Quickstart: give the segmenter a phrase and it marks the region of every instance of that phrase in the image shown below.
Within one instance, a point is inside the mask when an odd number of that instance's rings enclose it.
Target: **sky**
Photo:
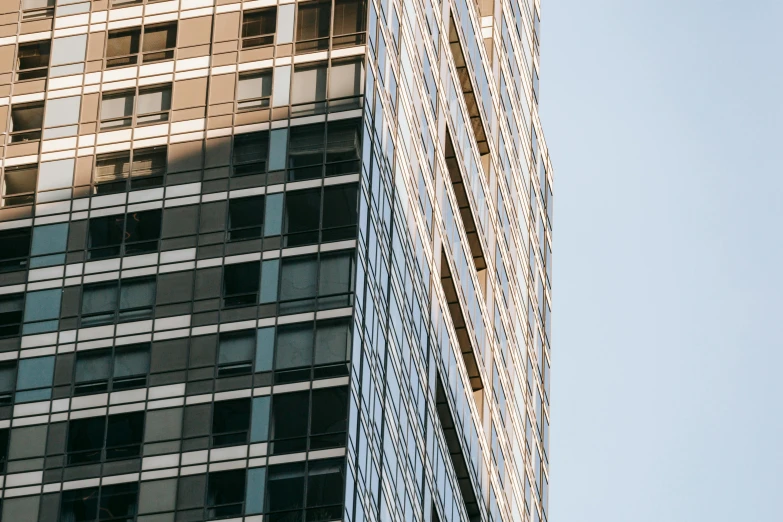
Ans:
[[[550,522],[664,522],[783,521],[783,192],[783,1],[740,2],[723,0],[542,0],[540,112],[554,170],[554,240]]]

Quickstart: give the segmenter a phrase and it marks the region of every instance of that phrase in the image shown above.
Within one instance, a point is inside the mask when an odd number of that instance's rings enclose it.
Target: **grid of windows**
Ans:
[[[218,6],[154,0],[22,1],[0,6],[0,67],[0,133],[5,135],[0,181],[0,463],[5,477],[0,519],[31,522],[212,520],[262,516],[265,521],[468,520],[539,522],[547,518],[552,242],[552,171],[537,115],[539,8],[518,0],[446,1],[309,0],[287,3],[220,1]],[[475,29],[491,16],[500,27],[486,37]],[[487,50],[501,58],[491,68]]]

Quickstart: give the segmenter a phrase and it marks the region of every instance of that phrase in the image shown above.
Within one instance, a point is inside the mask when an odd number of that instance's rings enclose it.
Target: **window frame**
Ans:
[[[96,155],[91,181],[93,194],[116,193],[139,189],[162,186],[167,173],[168,159],[168,149],[166,145],[133,149],[126,151],[112,152]],[[123,158],[127,157],[128,170],[126,175],[121,178],[104,181],[98,181],[99,161]],[[164,166],[160,169],[151,169],[152,175],[134,175],[137,155],[150,155],[162,153]],[[112,188],[124,183],[122,190]]]
[[[95,326],[150,319],[154,311],[157,286],[156,275],[120,279],[86,284],[82,286],[79,320],[81,327]],[[109,311],[96,312],[84,314],[84,297],[90,289],[104,287],[108,288],[113,284],[115,288],[115,306]],[[121,309],[122,294],[123,286],[140,282],[151,282],[154,288],[150,306],[139,306]],[[95,322],[84,320],[94,318]],[[140,312],[143,315],[134,316]]]
[[[165,123],[170,122],[171,103],[173,84],[172,82],[159,84],[139,86],[129,89],[119,89],[115,91],[102,92],[100,107],[99,132],[105,132]],[[138,103],[139,97],[145,94],[157,91],[159,90],[163,92],[168,91],[168,108],[163,110],[140,114],[138,112]],[[117,117],[113,117],[106,119],[103,118],[103,106],[105,98],[113,98],[126,97],[132,95],[132,110],[130,115]],[[161,119],[153,121],[139,121],[140,117],[147,118],[156,116]],[[125,122],[119,126],[108,126],[105,124],[111,124],[115,122]]]
[[[38,41],[19,43],[17,49],[17,54],[15,64],[16,78],[16,82],[46,78],[48,77],[49,65],[51,54],[51,40],[40,40]],[[45,46],[47,52],[45,65],[38,65],[31,67],[22,68],[21,63],[23,48],[32,48],[36,46],[40,49]],[[43,58],[39,53],[39,60]]]
[[[81,351],[77,352],[73,366],[72,392],[73,396],[80,396],[98,393],[107,393],[135,388],[146,387],[149,373],[151,350],[150,342],[129,345],[113,346],[105,349]],[[115,375],[118,353],[123,356],[125,352],[141,352],[146,351],[147,361],[147,368],[144,373],[124,377],[118,379]],[[106,379],[96,379],[77,381],[77,374],[80,358],[96,357],[102,355],[108,358],[109,374]]]
[[[37,184],[39,172],[39,164],[36,163],[22,165],[8,166],[3,168],[2,186],[0,190],[0,207],[4,208],[30,205],[34,204],[37,191]],[[22,192],[15,192],[9,196],[8,191],[8,178],[9,174],[25,172],[23,171],[34,171],[35,178],[32,191]]]
[[[277,6],[273,5],[251,10],[243,11],[240,26],[241,49],[268,47],[274,45],[277,27]],[[246,34],[246,28],[249,27],[252,21],[246,19],[246,17],[258,14],[265,14],[265,12],[271,12],[272,19],[274,23],[274,27],[271,33],[256,34],[250,35]]]
[[[45,105],[44,101],[34,101],[36,102],[22,103],[11,105],[10,110],[11,129],[13,129],[13,114],[15,110],[32,109],[37,108],[41,108],[41,115],[40,122],[38,127],[21,130],[11,130],[9,133],[9,143],[18,143],[40,141],[42,138]]]
[[[177,43],[178,21],[171,21],[118,29],[108,32],[106,39],[104,54],[104,68],[108,70],[114,68],[141,65],[167,60],[173,60]],[[113,35],[119,35],[125,33],[133,33],[138,31],[138,42],[136,51],[125,55],[108,56],[109,43]],[[148,31],[166,27],[167,26],[173,27],[173,46],[168,46],[163,48],[150,51],[144,51],[144,43],[145,37]],[[161,54],[163,56],[150,58],[147,56]]]

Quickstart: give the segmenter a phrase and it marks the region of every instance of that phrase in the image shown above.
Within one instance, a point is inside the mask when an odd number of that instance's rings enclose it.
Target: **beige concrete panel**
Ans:
[[[20,11],[20,0],[3,0],[0,4],[0,13],[14,13]]]
[[[214,76],[213,75],[210,87],[210,95],[209,100],[210,104],[233,102],[235,94],[235,83],[236,77],[234,73],[222,75]]]
[[[270,116],[270,112],[269,108],[264,110],[253,111],[241,113],[236,114],[235,125],[239,126],[269,121]]]
[[[82,135],[95,134],[97,131],[97,122],[92,122],[88,123],[81,124],[79,130],[79,134]]]
[[[184,109],[178,110],[173,112],[172,117],[172,122],[184,121],[202,118],[206,117],[205,116],[205,107],[193,107],[195,108]]]
[[[91,182],[94,158],[93,156],[82,156],[77,158],[74,177],[74,186],[89,185]]]
[[[89,38],[87,52],[87,61],[96,60],[103,60],[104,54],[106,32],[91,32]]]
[[[240,12],[232,12],[228,13],[223,13],[215,15],[215,29],[214,42],[221,42],[229,40],[235,40],[239,38],[239,32],[241,16]]]
[[[174,110],[193,107],[204,106],[206,101],[207,77],[176,81],[174,85],[172,108]]]
[[[228,52],[220,54],[213,55],[212,60],[212,66],[215,67],[220,67],[220,66],[236,64],[237,60],[238,53],[234,52]]]
[[[211,40],[212,27],[212,17],[199,17],[195,18],[182,19],[179,21],[178,34],[178,43],[177,47],[180,49],[187,47],[199,45],[209,44]]]
[[[32,217],[33,211],[33,205],[28,206],[14,207],[0,209],[0,222],[17,220],[22,219],[26,219]]]
[[[16,46],[12,45],[6,46],[0,47],[0,71],[9,71],[13,70],[13,66]]]
[[[244,50],[240,51],[240,63],[263,60],[272,58],[274,54],[274,47],[270,46],[268,47],[256,48]]]
[[[13,12],[6,14],[0,15],[0,25],[4,25],[17,23],[19,16],[18,12]]]
[[[176,172],[201,169],[203,166],[202,156],[203,152],[202,147],[202,140],[171,144],[168,153],[168,172]]]
[[[207,128],[211,130],[211,129],[215,129],[231,127],[233,123],[233,114],[228,114],[226,115],[210,117],[208,119]]]
[[[10,84],[12,81],[13,76],[12,73],[8,73],[0,75],[0,85],[6,84]]]
[[[6,132],[8,124],[8,120],[9,106],[0,106],[0,132]]]
[[[207,44],[201,45],[178,49],[177,54],[177,59],[184,59],[203,56],[206,56],[210,54],[210,46]]]
[[[234,105],[233,101],[233,102],[214,105],[209,105],[209,115],[211,116],[232,115],[234,112]]]
[[[0,37],[4,38],[5,37],[14,36],[17,34],[18,24],[10,24],[6,25],[0,26]]]
[[[226,136],[217,138],[208,139],[206,143],[206,155],[205,168],[211,168],[229,164],[231,152],[231,137]]]
[[[4,85],[0,86],[0,97],[5,97],[10,95],[10,85]]]
[[[36,141],[33,142],[24,142],[16,144],[9,144],[6,148],[6,158],[33,155],[38,154],[40,142]]]
[[[232,52],[237,51],[238,47],[238,40],[232,40],[230,41],[218,42],[213,44],[213,54],[218,54],[226,52]]]
[[[97,93],[85,94],[82,99],[81,116],[80,121],[84,123],[89,122],[96,121],[98,116],[98,108],[100,100],[100,95]]]
[[[93,0],[92,9],[93,12],[101,11],[106,10],[109,8],[109,0]]]
[[[33,93],[44,92],[46,88],[46,79],[40,79],[38,80],[27,81],[19,82],[15,83],[14,88],[14,94],[17,95],[29,94]]]
[[[25,34],[41,32],[48,31],[52,30],[53,19],[49,18],[51,19],[35,20],[26,22],[22,22],[20,34]]]

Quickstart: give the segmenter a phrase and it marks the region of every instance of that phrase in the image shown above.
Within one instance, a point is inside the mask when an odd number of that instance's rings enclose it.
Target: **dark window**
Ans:
[[[2,191],[2,207],[34,204],[36,187],[38,175],[38,164],[28,165],[10,167],[6,167],[3,178]]]
[[[356,238],[356,227],[358,220],[358,184],[324,187],[323,204],[322,242],[325,242]]]
[[[326,176],[360,173],[360,165],[361,119],[329,122],[327,129],[326,156]]]
[[[28,262],[27,258],[30,252],[31,238],[31,227],[0,230],[0,257],[0,272],[19,270],[23,269],[27,266]]]
[[[240,444],[246,444],[250,426],[251,410],[251,399],[241,399],[225,401],[219,401],[214,403],[212,426],[212,436],[213,446],[224,446]]]
[[[237,470],[233,470],[210,473],[208,479],[207,506],[208,510],[207,519],[226,518],[242,515],[245,492],[245,476],[246,472],[243,468]]]
[[[138,500],[138,483],[119,484],[92,488],[65,491],[62,495],[60,514],[60,522],[128,522],[135,519]]]
[[[276,21],[277,15],[275,7],[244,12],[242,26],[242,47],[244,48],[271,45],[274,43],[274,35],[276,28]]]
[[[89,258],[94,259],[124,255],[131,255],[157,251],[161,225],[161,210],[151,210],[123,215],[105,216],[89,220]],[[124,252],[121,250],[124,242]]]
[[[234,139],[233,157],[234,173],[235,176],[263,173],[267,171],[267,165],[269,149],[269,133],[265,131],[254,133],[237,135]]]
[[[258,295],[260,275],[260,262],[250,262],[248,263],[231,264],[224,267],[224,283],[223,288],[224,306],[238,306],[258,303]]]
[[[220,335],[218,358],[218,375],[223,376],[245,374],[251,373],[256,343],[256,330],[246,330],[244,331],[224,333]]]
[[[268,481],[266,499],[266,511],[270,514],[269,521],[284,521],[301,522],[301,510],[304,506],[305,462],[268,466]]]
[[[350,306],[350,295],[353,290],[353,251],[341,251],[321,255],[320,260],[314,255],[284,258],[281,260],[280,285],[280,305],[281,313],[294,313],[313,310],[315,306],[315,297],[318,296],[318,309],[325,309]]]
[[[131,189],[147,188],[162,185],[163,177],[166,173],[167,155],[167,150],[165,146],[135,150],[131,152],[110,153],[97,156],[94,178],[95,192],[100,194],[116,192],[122,192],[128,189],[128,181]]]
[[[77,353],[75,366],[74,393],[78,395],[120,390],[145,386],[150,362],[150,348],[148,344],[121,346],[111,349],[88,351],[81,351]]]
[[[51,44],[50,40],[43,41],[24,44],[19,44],[17,63],[17,80],[19,81],[40,78],[45,78],[48,74],[48,72]]]
[[[0,364],[0,404],[10,404],[13,400],[13,393],[15,389],[16,373],[16,361],[11,361]]]
[[[317,450],[344,446],[347,428],[349,392],[347,387],[332,387],[313,390],[312,394],[308,391],[272,395],[272,412],[270,426],[270,454],[278,454]]]
[[[331,21],[331,1],[316,0],[314,1],[298,3],[297,19],[296,24],[296,54],[302,53],[311,52],[327,49],[329,45],[329,32]]]
[[[138,28],[109,32],[106,53],[106,68],[135,64],[137,63],[141,34],[141,28]]]
[[[349,392],[347,387],[331,387],[313,390],[312,399],[310,435],[310,450],[315,450],[336,447],[345,445],[345,436],[347,429]]]
[[[155,296],[156,281],[154,277],[145,277],[85,285],[82,294],[81,320],[82,326],[92,326],[110,323],[117,319],[121,322],[145,319],[151,317]]]
[[[288,159],[289,177],[290,181],[315,178],[322,176],[322,166],[324,159],[324,123],[311,125],[297,126],[290,128],[290,139],[288,151]]]
[[[231,241],[256,238],[261,237],[264,218],[265,207],[264,206],[265,200],[264,196],[256,196],[245,198],[235,198],[229,199],[229,234],[228,239]]]
[[[316,522],[340,519],[342,514],[344,478],[344,459],[329,459],[312,461],[308,462],[307,486],[307,500],[306,505],[307,509],[306,520],[310,522]]]
[[[23,316],[23,310],[24,298],[23,294],[12,294],[0,296],[0,338],[19,335]]]
[[[271,438],[270,453],[277,454],[307,451],[308,418],[310,395],[309,391],[302,392],[279,394],[273,395],[272,402],[272,413],[270,427]]]
[[[366,21],[366,0],[335,0],[333,28],[333,40],[332,44],[333,48],[360,45],[365,43],[366,29],[365,25]]]
[[[177,27],[176,23],[165,24],[152,26],[141,28],[126,29],[109,32],[106,54],[107,59],[106,68],[138,64],[139,49],[142,49],[142,63],[146,63],[174,58],[174,49],[176,45]]]
[[[103,417],[91,417],[82,419],[70,420],[68,427],[68,463],[72,465],[110,460],[135,458],[139,456],[143,436],[144,412],[134,412]]]
[[[310,244],[318,242],[318,232],[320,219],[321,189],[316,189],[285,192],[285,209],[284,222],[285,246],[289,247]]]
[[[0,429],[0,473],[5,473],[6,464],[8,456],[9,429],[7,428],[5,429]]]
[[[38,140],[41,138],[41,131],[43,122],[44,102],[37,102],[28,104],[11,106],[11,143]]]

